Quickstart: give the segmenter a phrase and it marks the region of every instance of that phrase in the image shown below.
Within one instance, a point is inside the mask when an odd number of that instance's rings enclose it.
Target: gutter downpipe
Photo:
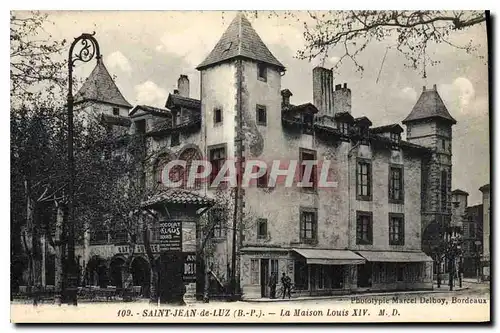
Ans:
[[[350,148],[347,155],[348,177],[348,183],[347,181],[348,189],[348,242],[348,249],[352,248],[351,234],[352,224],[351,203],[351,188],[350,183],[351,179],[351,175],[350,160],[352,156],[352,152],[361,145],[359,140],[354,146]],[[350,282],[349,285],[351,291],[352,287]],[[349,279],[352,275],[352,272],[349,277]]]

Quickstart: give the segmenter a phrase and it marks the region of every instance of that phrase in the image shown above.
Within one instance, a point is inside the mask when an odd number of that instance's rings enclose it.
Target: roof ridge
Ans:
[[[281,62],[274,56],[262,40],[246,17],[240,11],[231,22],[216,44],[201,64],[197,66],[198,71],[207,67],[231,60],[238,57],[242,57],[256,61],[266,63],[284,70],[285,68]]]
[[[104,64],[102,58],[98,58],[95,66],[90,74],[86,79],[81,87],[75,96],[75,103],[87,101],[93,101],[102,102],[125,107],[132,108],[132,106],[125,98],[117,86],[115,81]]]
[[[447,108],[444,102],[435,87],[432,89],[425,89],[425,87],[418,99],[408,116],[403,120],[403,124],[413,121],[426,119],[431,118],[440,118],[448,121],[452,123],[452,124],[456,124],[456,120],[452,117]]]

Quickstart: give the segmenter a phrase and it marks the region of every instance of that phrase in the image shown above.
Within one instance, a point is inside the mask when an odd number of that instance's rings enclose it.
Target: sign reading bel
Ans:
[[[160,231],[159,235],[160,239],[159,238],[160,244],[160,251],[177,251],[182,252],[182,223],[179,221],[160,221]]]
[[[183,277],[185,282],[195,282],[196,280],[196,253],[194,252],[189,252],[185,254],[184,267],[184,272]]]

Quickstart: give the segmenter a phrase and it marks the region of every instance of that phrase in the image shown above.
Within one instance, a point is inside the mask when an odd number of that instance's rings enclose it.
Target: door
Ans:
[[[357,273],[357,283],[358,287],[363,288],[371,287],[372,285],[372,264],[370,263],[366,263],[362,265],[357,265],[358,270]]]
[[[163,304],[167,303],[184,305],[183,297],[185,292],[183,279],[184,265],[184,260],[181,252],[162,252],[160,256],[159,285],[159,290],[160,302]]]
[[[261,283],[261,297],[269,297],[269,287],[268,289],[269,281],[269,274],[270,276],[269,267],[269,259],[261,259],[260,268],[261,275],[260,279]]]

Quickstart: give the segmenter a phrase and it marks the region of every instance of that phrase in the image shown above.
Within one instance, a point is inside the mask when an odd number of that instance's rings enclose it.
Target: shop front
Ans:
[[[355,276],[353,273],[359,265],[365,264],[365,260],[354,252],[347,250],[321,249],[292,249],[294,259],[294,277],[295,293],[299,296],[317,296],[341,294],[349,293],[353,287]]]
[[[271,288],[273,277],[277,287],[277,297],[282,297],[281,292],[282,287],[281,280],[284,272],[292,282],[292,297],[346,294],[356,287],[356,266],[365,263],[365,259],[351,251],[331,249],[301,249],[258,247],[248,247],[242,249],[241,266],[242,297],[246,299],[271,298]]]
[[[433,260],[422,252],[373,251],[355,251],[366,260],[366,264],[357,266],[357,283],[356,292],[371,291],[415,290],[433,289],[433,285],[432,280]]]

